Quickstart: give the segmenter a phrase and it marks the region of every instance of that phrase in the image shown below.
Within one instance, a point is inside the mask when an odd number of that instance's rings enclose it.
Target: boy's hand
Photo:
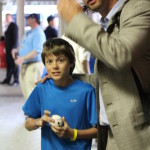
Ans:
[[[37,120],[36,126],[40,127],[44,127],[47,123],[52,122],[54,122],[54,120],[49,116],[51,112],[46,110],[44,110],[44,115],[40,118]]]
[[[47,74],[44,78],[36,82],[35,83],[36,86],[39,82],[44,83],[46,80],[52,78],[48,75]]]
[[[62,120],[63,119],[64,125],[65,126],[59,127],[55,125],[51,125],[50,123],[51,128],[53,131],[53,133],[54,131],[56,135],[61,138],[72,138],[74,135],[74,131],[69,125],[63,116]]]
[[[51,112],[47,110],[44,110],[44,114],[41,119],[42,119],[43,122],[49,123],[50,117],[51,116],[49,116]]]

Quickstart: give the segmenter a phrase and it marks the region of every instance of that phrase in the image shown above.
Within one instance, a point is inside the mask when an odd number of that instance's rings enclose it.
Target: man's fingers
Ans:
[[[35,83],[36,86],[39,82],[44,83],[46,80],[52,78],[48,75],[47,74],[44,78],[36,82]]]
[[[40,80],[39,80],[35,82],[35,86],[36,85],[40,82],[42,81]]]
[[[44,83],[46,80],[52,78],[48,75],[46,75],[41,81],[41,83]]]
[[[79,13],[83,11],[82,8],[79,3],[75,0],[60,0],[57,5],[57,8],[59,13],[63,20],[67,23],[69,23],[74,17],[75,16]]]

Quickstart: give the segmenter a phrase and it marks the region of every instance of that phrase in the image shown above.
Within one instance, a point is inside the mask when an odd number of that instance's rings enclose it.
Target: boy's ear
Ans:
[[[69,66],[73,67],[74,65],[74,63],[73,63]]]

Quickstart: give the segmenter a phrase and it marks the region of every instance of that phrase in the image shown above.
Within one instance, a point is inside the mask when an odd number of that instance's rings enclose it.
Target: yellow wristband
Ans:
[[[76,141],[77,137],[77,129],[74,129],[74,137],[69,140],[73,141]]]

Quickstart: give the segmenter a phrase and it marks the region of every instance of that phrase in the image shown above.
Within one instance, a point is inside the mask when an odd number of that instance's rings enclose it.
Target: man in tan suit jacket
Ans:
[[[58,4],[58,11],[65,21],[69,23],[65,35],[72,39],[90,51],[97,59],[95,65],[95,74],[97,75],[104,105],[105,110],[108,121],[108,138],[104,141],[107,142],[106,147],[100,149],[113,150],[150,150],[150,0],[124,0],[120,8],[116,11],[112,17],[107,20],[107,27],[104,29],[101,25],[97,25],[84,14],[80,5],[74,0],[60,0]],[[111,10],[123,0],[84,0],[84,2],[92,11],[97,11],[101,14],[104,21]],[[103,133],[101,129],[98,135],[98,138]],[[102,107],[100,102],[100,108]]]

